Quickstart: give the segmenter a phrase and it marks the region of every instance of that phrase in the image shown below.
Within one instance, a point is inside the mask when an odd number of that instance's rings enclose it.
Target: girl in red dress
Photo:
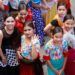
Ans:
[[[63,27],[64,33],[64,39],[66,39],[67,40],[69,45],[69,48],[68,51],[69,49],[68,53],[69,51],[68,58],[66,66],[65,73],[67,75],[75,75],[75,40],[74,27],[74,17],[71,15],[66,15],[64,18],[64,22],[63,20],[64,24],[63,26],[65,27]]]
[[[23,6],[24,5],[21,6],[20,4],[19,8],[19,12],[16,18],[16,26],[21,33],[23,33],[23,29],[26,21],[31,21],[32,19],[32,13],[29,7],[26,11],[26,6],[25,5]]]

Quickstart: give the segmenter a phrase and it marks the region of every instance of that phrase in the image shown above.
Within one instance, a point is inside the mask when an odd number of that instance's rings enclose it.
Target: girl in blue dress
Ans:
[[[63,36],[63,32],[62,28],[58,27],[56,27],[53,31],[52,33],[53,37],[50,41],[46,44],[44,50],[45,48],[46,56],[45,54],[44,58],[47,62],[48,68],[47,67],[48,71],[48,75],[64,75],[64,72],[62,71],[64,71],[67,59],[68,48],[66,47],[68,47],[67,43],[63,38],[62,40]]]
[[[32,11],[33,15],[33,20],[35,23],[36,34],[39,35],[41,45],[43,45],[44,35],[44,31],[43,30],[45,26],[45,23],[41,14],[41,10],[42,8],[45,9],[49,9],[49,7],[46,2],[45,0],[31,0],[29,4],[31,4],[31,7],[30,7]],[[40,3],[43,1],[44,3],[44,5]]]

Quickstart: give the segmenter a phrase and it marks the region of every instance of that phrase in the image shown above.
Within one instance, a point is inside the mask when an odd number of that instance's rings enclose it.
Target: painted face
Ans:
[[[65,29],[68,31],[74,27],[74,20],[73,19],[69,19],[65,21],[64,24]]]
[[[65,14],[66,16],[67,11],[65,7],[66,6],[61,5],[63,6],[59,6],[57,10],[58,15],[63,18],[64,18]]]
[[[15,21],[13,17],[11,16],[7,18],[4,23],[7,29],[11,30],[14,29],[15,23]]]
[[[25,20],[26,15],[27,15],[25,10],[21,10],[20,13],[20,18]]]
[[[32,27],[26,26],[24,28],[24,33],[26,37],[31,38],[34,34],[34,29]]]
[[[54,38],[53,36],[54,41],[58,43],[59,44],[63,43],[62,42],[63,35],[62,32],[61,32],[54,34]]]

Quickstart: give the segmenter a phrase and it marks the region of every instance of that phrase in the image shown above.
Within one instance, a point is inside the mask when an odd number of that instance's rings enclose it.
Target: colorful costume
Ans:
[[[46,60],[50,60],[50,61],[52,65],[56,70],[60,70],[63,66],[64,60],[64,58],[67,54],[67,46],[68,46],[66,41],[64,39],[61,46],[56,46],[53,44],[53,40],[50,40],[45,46],[45,48],[44,48],[47,55],[48,57],[49,55],[49,59],[44,57]],[[48,65],[48,75],[56,75],[56,74]],[[64,74],[63,72],[62,75]]]
[[[21,59],[20,63],[21,61],[20,66],[20,75],[43,75],[42,64],[40,60],[39,59],[39,55],[38,56],[33,62],[28,64],[29,63],[23,62]],[[25,57],[27,57],[31,62],[32,58],[31,56],[30,53],[32,49],[32,44],[31,43],[28,45],[27,46],[25,39],[26,41],[24,34],[21,38],[21,53],[22,51]],[[39,40],[37,39],[35,40],[34,38],[35,42],[34,40],[34,45],[36,49],[36,52],[40,53],[39,52],[39,50],[38,52],[40,45]]]
[[[74,30],[72,29],[70,30],[64,34],[64,39],[67,40],[67,41],[69,45],[68,53],[68,57],[65,70],[65,74],[68,75],[75,75],[75,39]]]

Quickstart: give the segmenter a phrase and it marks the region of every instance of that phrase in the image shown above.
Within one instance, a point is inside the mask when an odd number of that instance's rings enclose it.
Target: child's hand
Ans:
[[[59,75],[59,71],[57,70],[55,70],[56,75]]]
[[[20,54],[18,57],[19,59],[23,59],[23,58]]]
[[[23,59],[23,57],[21,55],[21,51],[17,51],[18,59]]]
[[[7,60],[5,56],[3,56],[2,59],[3,64],[6,64],[7,62]]]
[[[59,71],[59,75],[62,75],[63,69],[62,69],[60,70]]]
[[[32,48],[31,55],[33,60],[37,58],[38,57],[38,53],[36,49],[36,45],[35,44],[38,39],[38,36],[34,35],[31,39]]]
[[[31,44],[34,45],[35,43],[39,38],[37,35],[35,35],[31,37]]]

